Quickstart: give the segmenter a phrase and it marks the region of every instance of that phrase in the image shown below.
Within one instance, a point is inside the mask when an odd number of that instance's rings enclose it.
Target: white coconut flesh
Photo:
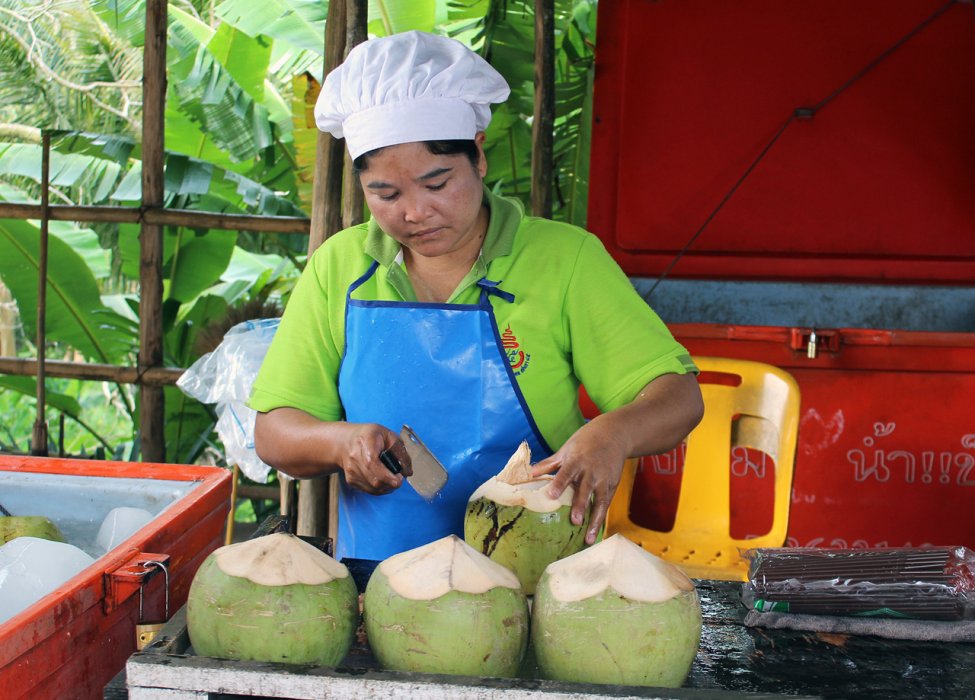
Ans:
[[[412,600],[433,600],[451,592],[482,594],[497,587],[520,589],[519,580],[511,571],[478,552],[455,535],[450,535],[427,545],[392,556],[381,563],[377,569],[388,578],[390,588],[401,597]]]
[[[615,534],[597,545],[550,564],[546,570],[551,597],[561,602],[574,602],[592,598],[610,589],[627,599],[640,602],[660,603],[695,589],[693,582],[677,567],[653,555],[620,534]]]
[[[315,585],[326,584],[336,579],[349,576],[348,568],[301,539],[287,533],[276,533],[270,535],[220,548],[214,554],[217,565],[224,574],[247,579],[262,586],[284,586],[296,584]]]
[[[529,481],[512,484],[501,480],[500,476],[490,479],[479,487],[472,495],[468,501],[474,501],[480,498],[484,498],[505,506],[517,506],[524,507],[532,511],[542,513],[553,512],[565,506],[571,506],[574,493],[572,486],[567,487],[558,498],[554,499],[548,495],[548,488],[555,477],[544,475]]]

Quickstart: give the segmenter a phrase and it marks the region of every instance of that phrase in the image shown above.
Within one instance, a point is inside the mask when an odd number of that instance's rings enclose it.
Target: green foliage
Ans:
[[[134,340],[130,323],[103,305],[94,276],[86,263],[71,247],[56,236],[50,236],[48,248],[48,278],[46,298],[48,311],[46,325],[47,336],[52,342],[61,343],[81,353],[88,359],[103,363],[119,363],[127,359]],[[0,258],[3,262],[3,280],[22,309],[37,309],[39,261],[37,251],[38,231],[26,221],[0,220]],[[32,314],[23,314],[22,319],[26,335],[34,337],[35,321]]]

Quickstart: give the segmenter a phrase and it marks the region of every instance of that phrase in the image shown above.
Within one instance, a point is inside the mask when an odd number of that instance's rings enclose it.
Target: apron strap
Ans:
[[[502,281],[492,281],[482,277],[476,284],[481,289],[480,300],[480,306],[488,305],[488,298],[491,294],[509,303],[513,303],[516,297],[512,294],[504,291],[499,287]]]
[[[349,287],[347,291],[347,300],[351,300],[352,293],[375,273],[379,265],[378,261],[374,260],[366,272],[353,282]]]

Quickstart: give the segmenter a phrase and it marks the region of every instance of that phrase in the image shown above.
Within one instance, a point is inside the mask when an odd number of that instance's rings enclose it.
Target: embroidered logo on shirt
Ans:
[[[527,370],[531,356],[520,349],[520,345],[509,324],[502,333],[502,346],[507,356],[509,364],[515,376],[519,376]]]

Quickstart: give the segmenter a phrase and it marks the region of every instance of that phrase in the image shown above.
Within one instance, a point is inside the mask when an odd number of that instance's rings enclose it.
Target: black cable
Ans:
[[[660,283],[665,279],[688,250],[763,159],[789,126],[798,119],[811,119],[820,110],[875,68],[908,41],[926,28],[954,5],[960,2],[967,2],[971,0],[949,0],[946,3],[912,29],[826,97],[813,106],[796,108],[721,200],[697,230],[658,277],[644,298],[648,300]]]

